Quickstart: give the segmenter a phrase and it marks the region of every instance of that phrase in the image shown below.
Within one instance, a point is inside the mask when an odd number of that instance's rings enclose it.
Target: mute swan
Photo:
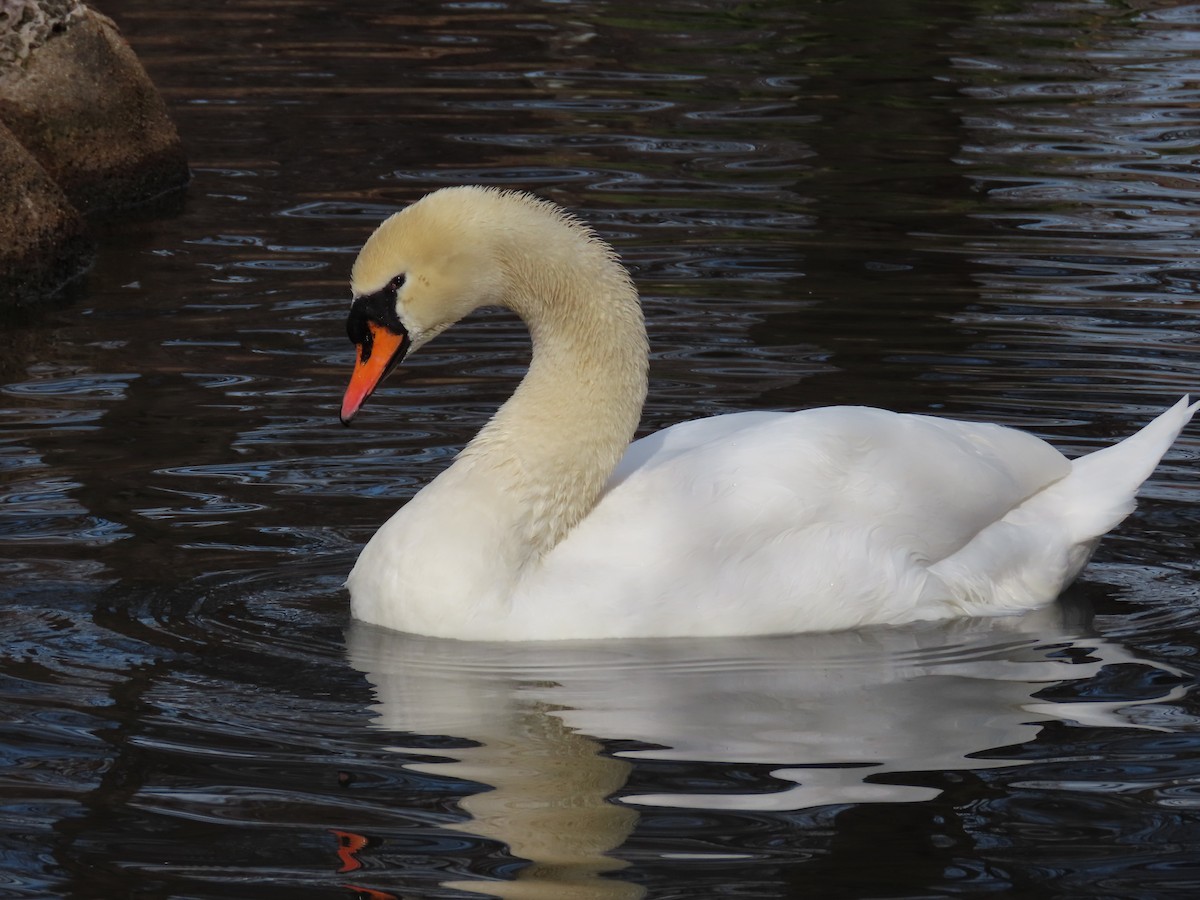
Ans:
[[[856,407],[824,408],[792,413],[746,412],[684,422],[630,444],[647,390],[647,339],[637,292],[612,249],[563,209],[528,194],[478,187],[437,190],[383,222],[367,241],[353,266],[348,333],[358,357],[340,412],[347,424],[385,375],[404,357],[480,306],[501,304],[521,316],[530,330],[534,353],[528,372],[509,400],[445,470],[386,522],[366,545],[347,580],[354,617],[392,629],[453,639],[504,640],[777,634],[1020,611],[1049,603],[1079,573],[1099,538],[1134,509],[1134,494],[1199,406],[1184,398],[1131,438],[1071,462],[1039,438],[1008,428]]]

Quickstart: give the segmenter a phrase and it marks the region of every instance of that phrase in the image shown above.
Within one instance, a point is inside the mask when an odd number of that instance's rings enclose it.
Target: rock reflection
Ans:
[[[374,726],[399,734],[449,736],[476,742],[479,746],[449,752],[451,762],[407,764],[413,770],[482,783],[493,789],[467,797],[460,805],[472,818],[454,828],[505,843],[529,864],[512,882],[454,882],[453,886],[503,898],[641,897],[640,887],[601,875],[623,868],[614,856],[637,826],[633,806],[774,811],[863,802],[910,802],[930,799],[940,792],[907,773],[1020,766],[1002,749],[1032,741],[1046,722],[1055,721],[1099,727],[1137,727],[1126,711],[1138,705],[1174,698],[1184,689],[1164,686],[1161,696],[1130,702],[1046,702],[1038,694],[1052,684],[1089,678],[1111,664],[1151,665],[1121,646],[1088,634],[1061,606],[1026,616],[786,638],[542,644],[478,644],[415,637],[354,623],[347,632],[348,658],[374,685]],[[641,760],[682,760],[726,767],[767,766],[785,788],[771,792],[629,791],[629,775]],[[395,751],[428,756],[417,739]]]

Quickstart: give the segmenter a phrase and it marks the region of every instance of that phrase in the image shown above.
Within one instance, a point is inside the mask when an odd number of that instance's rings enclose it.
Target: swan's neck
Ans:
[[[535,558],[553,548],[594,506],[610,475],[631,440],[638,423],[647,388],[647,341],[638,297],[626,273],[603,246],[572,228],[559,244],[520,248],[529,252],[505,252],[505,259],[528,261],[524,265],[509,263],[507,304],[522,317],[530,331],[534,348],[530,368],[516,391],[462,453],[452,469],[466,468],[469,480],[487,482],[485,495],[503,495],[505,509],[496,513],[511,531],[513,556]]]
[[[370,540],[348,580],[354,616],[365,621],[419,633],[485,639],[503,637],[497,631],[524,576],[592,510],[636,430],[647,387],[647,341],[638,297],[624,268],[588,230],[539,204],[517,204],[502,195],[479,195],[475,199],[503,206],[497,213],[469,223],[476,256],[487,255],[495,265],[481,297],[511,307],[528,325],[534,347],[530,368],[515,392],[452,464],[394,515]]]

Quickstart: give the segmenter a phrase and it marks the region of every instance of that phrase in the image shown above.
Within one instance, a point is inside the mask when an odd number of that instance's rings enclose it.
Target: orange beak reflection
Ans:
[[[357,358],[350,382],[344,395],[340,415],[341,422],[347,425],[383,379],[403,357],[409,346],[408,334],[398,334],[380,324],[368,321],[366,338],[357,344]]]

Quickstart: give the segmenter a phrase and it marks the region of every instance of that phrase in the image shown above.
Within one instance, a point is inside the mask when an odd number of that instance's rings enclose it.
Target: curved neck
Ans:
[[[626,272],[603,245],[571,230],[559,246],[540,245],[535,253],[504,253],[506,260],[536,260],[536,269],[508,265],[506,304],[521,316],[530,330],[534,350],[529,370],[515,392],[459,456],[480,477],[496,481],[510,504],[512,536],[525,543],[530,557],[548,552],[591,510],[637,429],[647,389],[647,339],[638,296]]]
[[[454,234],[463,250],[442,267],[431,266],[427,284],[450,284],[438,297],[442,307],[423,308],[417,291],[401,316],[403,322],[425,322],[425,341],[480,304],[503,304],[517,313],[529,327],[534,351],[529,370],[512,396],[447,469],[402,507],[370,540],[349,578],[353,615],[370,622],[422,634],[492,639],[509,618],[515,593],[523,579],[594,507],[636,431],[647,389],[648,343],[636,290],[612,251],[587,228],[549,204],[526,197],[479,189],[450,189],[427,198],[387,222],[372,237],[384,250],[401,240],[436,255],[442,244],[432,236]]]

